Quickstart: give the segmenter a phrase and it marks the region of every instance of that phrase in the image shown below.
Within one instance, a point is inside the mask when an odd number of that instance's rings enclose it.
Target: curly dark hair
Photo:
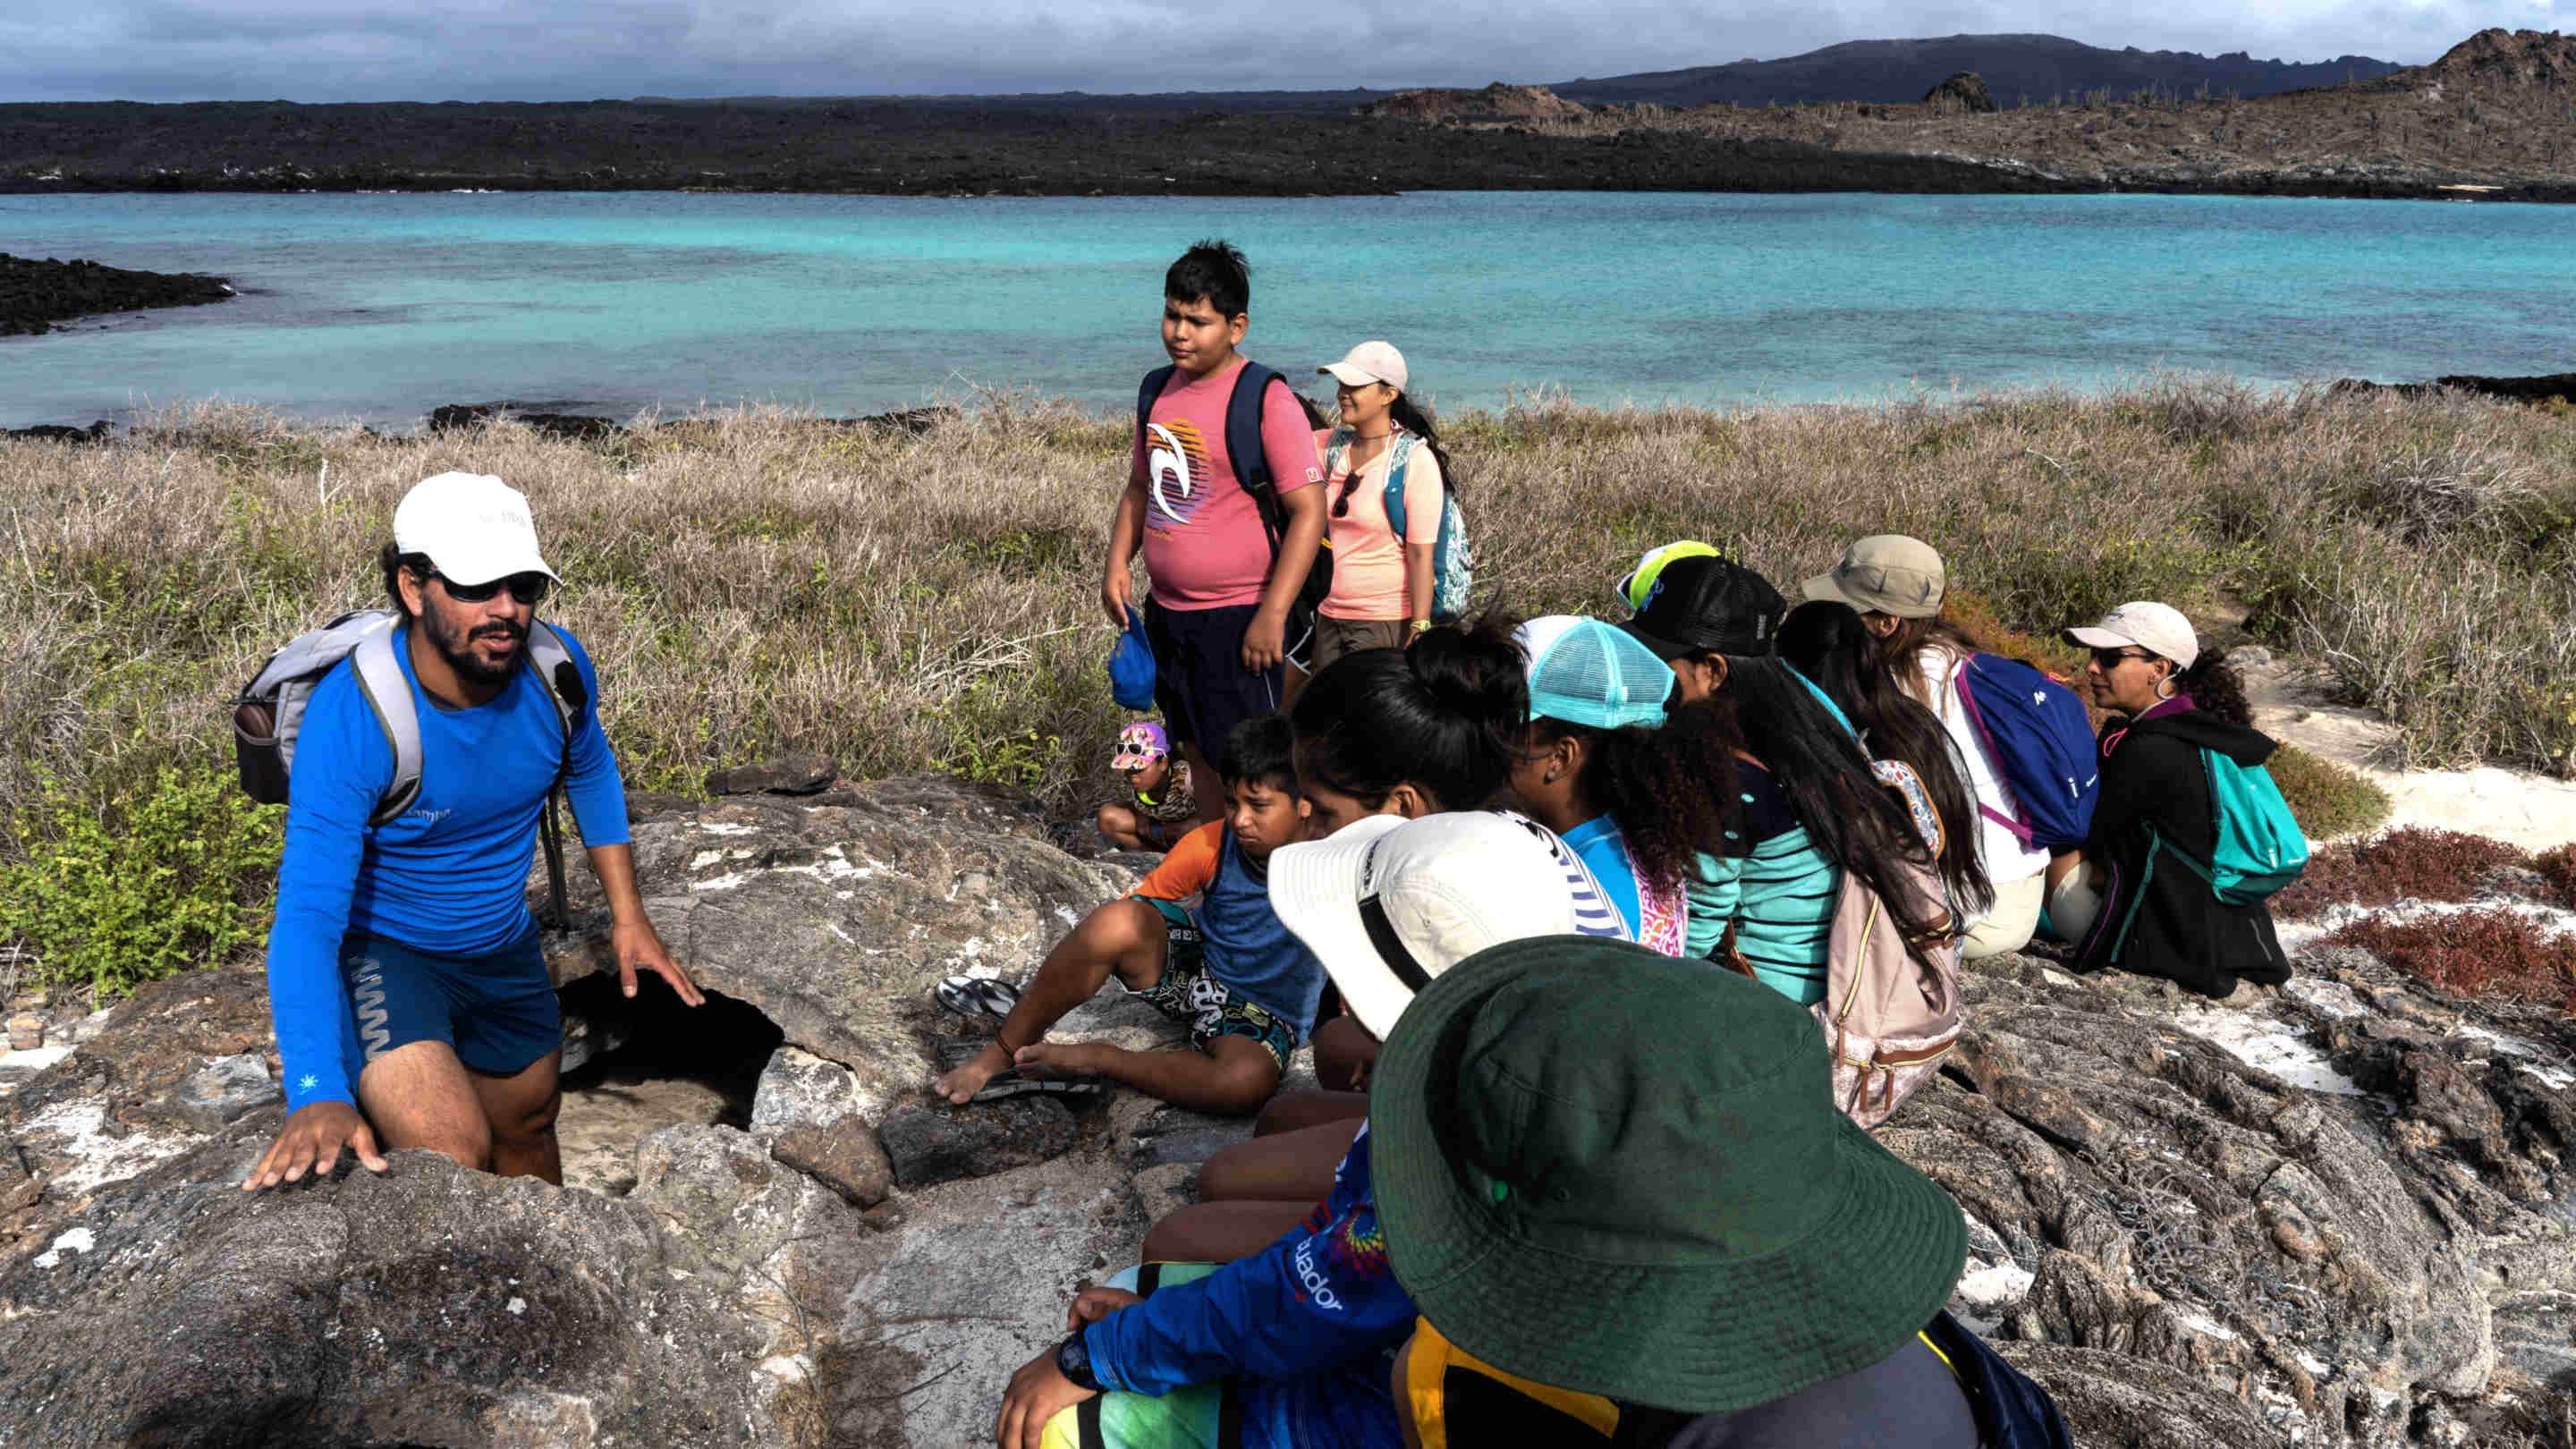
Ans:
[[[1740,811],[1733,782],[1741,740],[1731,711],[1687,708],[1672,710],[1664,727],[1595,728],[1542,717],[1530,723],[1539,741],[1577,739],[1586,746],[1579,784],[1589,805],[1615,821],[1641,876],[1671,886],[1691,878],[1699,855],[1720,853]]]
[[[395,612],[410,618],[411,612],[404,602],[399,585],[399,576],[407,568],[425,580],[435,567],[429,556],[422,553],[403,553],[395,543],[389,542],[382,546],[379,559],[385,589]]]
[[[2253,712],[2240,675],[2227,661],[2226,651],[2203,653],[2190,669],[2180,671],[2172,676],[2176,691],[2188,695],[2199,710],[2229,723],[2251,728],[2254,722]]]

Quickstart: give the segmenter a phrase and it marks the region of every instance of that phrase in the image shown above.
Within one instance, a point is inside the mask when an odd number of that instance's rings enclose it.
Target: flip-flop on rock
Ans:
[[[1106,1094],[1109,1084],[1100,1078],[1033,1075],[1018,1068],[1009,1068],[995,1074],[982,1089],[969,1098],[969,1104],[997,1101],[1022,1095],[1041,1093],[1079,1100],[1089,1100]]]
[[[1001,980],[959,974],[945,977],[934,988],[933,997],[940,1006],[962,1016],[988,1015],[997,1018],[1006,1017],[1019,1000],[1019,988]]]

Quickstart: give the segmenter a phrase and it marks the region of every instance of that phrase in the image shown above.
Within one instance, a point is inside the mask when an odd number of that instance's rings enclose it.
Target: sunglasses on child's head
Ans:
[[[461,585],[444,574],[433,572],[433,576],[441,580],[448,595],[457,602],[471,604],[488,602],[506,588],[519,603],[532,607],[541,603],[547,595],[552,581],[544,574],[528,572],[473,586]]]

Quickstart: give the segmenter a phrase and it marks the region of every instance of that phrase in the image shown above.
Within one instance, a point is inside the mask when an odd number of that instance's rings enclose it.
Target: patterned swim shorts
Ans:
[[[1137,994],[1171,1018],[1189,1026],[1191,1046],[1204,1053],[1218,1036],[1241,1036],[1253,1040],[1267,1051],[1284,1074],[1299,1040],[1294,1026],[1263,1007],[1238,996],[1206,970],[1203,955],[1203,934],[1188,910],[1177,902],[1138,896],[1163,916],[1169,934],[1163,975],[1155,985]]]

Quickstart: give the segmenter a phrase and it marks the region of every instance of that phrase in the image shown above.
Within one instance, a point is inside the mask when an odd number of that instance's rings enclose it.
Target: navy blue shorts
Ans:
[[[447,1044],[468,1070],[488,1075],[513,1076],[561,1046],[562,1028],[559,1004],[531,921],[524,935],[493,953],[465,957],[425,951],[378,936],[352,932],[341,944],[340,967],[353,1004],[352,1032],[343,1047],[353,1080],[369,1064],[399,1047],[427,1039]]]
[[[1149,597],[1142,611],[1156,666],[1155,697],[1173,742],[1195,742],[1212,761],[1236,725],[1249,718],[1277,709],[1284,699],[1284,665],[1257,674],[1243,669],[1240,658],[1243,638],[1257,610],[1256,604],[1195,610],[1169,610]]]

